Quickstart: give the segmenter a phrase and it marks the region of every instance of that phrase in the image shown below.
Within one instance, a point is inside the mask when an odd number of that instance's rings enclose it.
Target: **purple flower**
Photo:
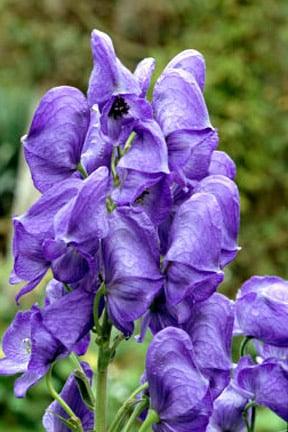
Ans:
[[[89,272],[97,272],[97,263],[94,257],[98,249],[99,239],[107,235],[108,225],[106,210],[106,193],[108,186],[108,169],[102,166],[94,172],[85,180],[72,180],[64,182],[59,186],[51,188],[39,199],[25,215],[14,219],[14,227],[15,231],[13,249],[15,259],[14,272],[20,279],[29,282],[18,294],[17,299],[33,289],[39,282],[50,266],[56,279],[66,283],[71,283],[79,281]]]
[[[195,363],[195,357],[191,340],[189,336],[182,330],[171,327],[168,327],[157,334],[152,341],[148,349],[146,361],[146,374],[149,387],[149,393],[151,400],[151,407],[156,411],[160,418],[159,422],[152,427],[155,432],[189,432],[194,431],[202,432],[206,429],[212,409],[212,404],[208,382],[200,373]]]
[[[243,395],[254,401],[259,405],[262,405],[270,409],[286,421],[288,421],[288,369],[287,362],[283,362],[276,359],[269,359],[260,364],[251,364],[243,365],[237,374],[236,378],[236,382],[239,388],[243,390]]]
[[[53,224],[53,220],[57,212],[71,200],[77,193],[82,184],[81,180],[73,179],[62,182],[60,188],[58,184],[49,189],[23,216],[13,218],[14,232],[13,244],[14,268],[10,280],[11,283],[17,283],[21,281],[26,281],[29,283],[23,287],[16,298],[18,300],[23,295],[35,288],[49,268],[49,261],[44,257],[43,244],[44,240],[53,238],[54,233]]]
[[[187,332],[191,339],[195,354],[195,362],[204,376],[209,379],[211,391],[213,398],[217,397],[229,383],[232,366],[231,359],[231,353],[232,337],[234,317],[234,307],[233,302],[223,295],[214,293],[210,298],[202,302],[197,303],[191,307],[189,320],[181,327]]]
[[[78,385],[73,373],[72,373],[67,380],[60,394],[62,398],[70,407],[74,413],[81,421],[83,429],[83,432],[89,432],[93,429],[94,419],[93,411],[90,411],[83,401],[79,390]],[[53,401],[48,407],[43,418],[43,426],[47,432],[68,432],[72,430],[61,421],[60,417],[68,420],[69,418],[67,414],[58,403],[57,401]],[[91,385],[93,373],[89,366],[85,363],[81,364]]]
[[[52,88],[44,96],[35,112],[29,132],[23,139],[25,156],[31,172],[35,187],[40,191],[44,192],[58,182],[75,175],[80,158],[82,148],[89,123],[90,113],[85,97],[78,89],[67,86]]]
[[[231,179],[233,181],[236,175],[236,166],[234,162],[230,157],[229,155],[222,151],[219,151],[215,150],[212,154],[208,172],[209,172],[209,175],[223,175]]]
[[[195,188],[194,192],[201,192],[210,193],[214,195],[221,209],[223,220],[222,242],[221,249],[221,266],[223,267],[234,259],[239,249],[237,244],[237,240],[240,222],[240,202],[239,193],[236,184],[227,177],[220,175],[214,175],[204,178]]]
[[[192,342],[195,355],[195,363],[201,372],[210,382],[210,388],[213,399],[217,397],[227,385],[229,381],[232,367],[231,358],[231,350],[234,315],[234,303],[221,294],[215,293],[205,301],[195,303],[187,298],[173,307],[167,305],[163,291],[161,294],[156,298],[143,319],[141,333],[139,340],[143,340],[147,326],[149,326],[153,335],[165,328],[171,326],[181,328],[190,336]]]
[[[163,135],[158,125],[155,121],[151,120],[142,123],[135,128],[136,135],[129,150],[120,160],[117,166],[117,170],[120,178],[120,187],[114,190],[112,197],[119,205],[123,205],[132,203],[146,190],[152,187],[164,178],[165,174],[169,174],[167,147]]]
[[[246,432],[247,429],[242,416],[245,407],[248,402],[248,399],[244,397],[237,392],[232,385],[229,385],[218,397],[214,402],[213,407],[213,412],[208,425],[207,432],[222,432],[226,431],[241,432]]]
[[[260,340],[268,344],[276,345],[284,347],[288,346],[287,324],[288,320],[288,282],[278,277],[272,276],[254,276],[244,283],[237,295],[235,306],[236,316],[238,325],[242,331],[246,336],[250,336]]]
[[[106,288],[107,292],[107,303],[109,316],[115,326],[126,334],[131,334],[133,330],[133,321],[137,319],[144,314],[156,295],[160,289],[162,284],[162,277],[159,270],[160,258],[158,239],[155,228],[148,217],[143,210],[125,207],[112,211],[109,222],[109,232],[106,238],[102,242],[102,248]]]
[[[187,72],[193,75],[194,78],[201,90],[203,91],[204,89],[206,77],[206,69],[205,60],[202,54],[196,50],[192,49],[188,49],[181,52],[174,57],[168,64],[164,70],[164,74],[168,69],[179,69]]]
[[[53,335],[70,351],[75,347],[75,345],[85,337],[92,328],[94,323],[93,318],[93,305],[95,292],[86,290],[79,288],[71,292],[63,294],[63,296],[44,308],[42,312],[42,319],[43,323],[47,329]],[[83,355],[88,347],[89,339],[85,338],[83,346],[79,347],[81,352],[77,353]]]
[[[82,150],[81,159],[81,164],[85,169],[88,174],[90,174],[98,168],[102,166],[105,166],[110,169],[112,153],[113,149],[113,143],[111,139],[103,133],[101,129],[100,120],[100,114],[98,106],[94,105],[91,110],[90,123]]]
[[[197,193],[181,205],[176,213],[170,232],[170,246],[164,260],[164,269],[167,278],[166,289],[167,300],[169,304],[177,304],[187,297],[195,301],[202,301],[209,297],[214,291],[223,278],[223,274],[220,268],[221,249],[223,232],[223,220],[220,208],[216,199],[212,194],[204,193]]]
[[[146,64],[140,64],[134,76],[119,60],[116,56],[112,42],[108,35],[97,30],[92,31],[91,43],[94,66],[90,78],[88,92],[88,102],[90,106],[98,103],[101,114],[101,126],[105,134],[114,139],[114,144],[123,145],[127,140],[135,125],[143,120],[152,119],[152,110],[150,104],[144,99],[150,80],[153,69],[153,64],[150,59],[146,59]]]
[[[55,359],[64,356],[68,354],[65,348],[45,327],[43,323],[40,309],[35,307],[30,311],[22,312],[18,312],[14,320],[6,332],[3,339],[3,349],[5,356],[0,362],[0,374],[5,375],[11,375],[17,373],[23,373],[16,381],[14,389],[16,397],[24,397],[28,389],[42,378],[47,373],[50,366]]]
[[[168,67],[162,74],[156,84],[153,96],[153,105],[155,116],[163,132],[167,142],[169,159],[169,168],[174,173],[176,181],[182,186],[186,186],[189,181],[200,180],[207,175],[212,153],[218,145],[218,136],[211,124],[202,92],[196,80],[194,75],[180,68],[172,68]]]
[[[141,91],[138,81],[133,75],[120,61],[116,56],[112,41],[108,35],[98,30],[93,30],[91,37],[91,44],[94,66],[90,78],[88,92],[88,101],[90,106],[97,104],[101,106],[111,98],[114,93],[129,93],[139,95]]]

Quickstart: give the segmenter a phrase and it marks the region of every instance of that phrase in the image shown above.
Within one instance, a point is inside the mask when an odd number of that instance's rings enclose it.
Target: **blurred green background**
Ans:
[[[287,208],[288,194],[288,4],[286,0],[44,0],[0,0],[0,246],[1,276],[0,329],[2,334],[16,310],[14,300],[15,288],[9,287],[7,279],[12,264],[9,255],[10,217],[15,209],[15,190],[19,189],[17,177],[21,147],[20,138],[26,130],[35,103],[46,90],[53,86],[65,84],[77,86],[85,92],[91,67],[90,32],[95,27],[110,33],[120,58],[132,69],[143,56],[154,56],[157,60],[156,78],[169,59],[181,50],[192,47],[204,53],[207,64],[206,98],[214,125],[218,128],[221,139],[220,148],[227,151],[236,162],[238,169],[237,181],[242,198],[242,216],[240,242],[242,249],[236,261],[227,270],[223,290],[232,296],[244,280],[253,274],[277,274],[288,279],[288,213]],[[11,378],[0,378],[0,431],[22,432],[41,431],[41,414],[49,401],[43,382],[34,388],[25,400],[16,400],[13,395]],[[146,348],[137,345],[132,341],[124,343],[116,360],[111,369],[111,412],[136,384],[143,368],[143,354]],[[278,418],[265,411],[257,423],[257,432],[279,432],[284,426]],[[68,362],[62,362],[56,371],[59,386],[70,369]],[[88,357],[95,359],[93,351]]]

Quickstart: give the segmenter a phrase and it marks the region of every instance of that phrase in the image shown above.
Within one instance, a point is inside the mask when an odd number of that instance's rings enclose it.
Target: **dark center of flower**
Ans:
[[[126,102],[124,98],[120,96],[117,96],[114,101],[108,115],[116,120],[122,117],[127,114],[128,114],[129,110],[129,106]]]
[[[31,350],[32,346],[31,347],[31,342],[30,338],[27,338],[23,339],[23,342],[25,349],[27,353],[27,354],[31,354]]]

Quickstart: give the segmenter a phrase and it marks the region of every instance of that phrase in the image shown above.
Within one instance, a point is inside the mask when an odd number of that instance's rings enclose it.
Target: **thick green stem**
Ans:
[[[95,432],[105,432],[106,428],[106,424],[107,392],[107,383],[108,363],[106,367],[101,364],[104,356],[105,356],[103,346],[99,345],[98,360],[96,383],[96,395],[95,418]]]
[[[129,411],[133,405],[134,400],[136,396],[136,395],[145,390],[149,387],[147,382],[138,387],[129,397],[122,405],[119,409],[108,431],[109,432],[116,432],[118,429],[119,424],[121,423],[124,418],[128,415]]]
[[[148,400],[141,400],[136,406],[132,414],[123,431],[124,432],[129,432],[131,429],[134,423],[140,415],[148,405]]]
[[[160,419],[155,410],[149,409],[148,414],[144,422],[139,430],[139,432],[148,432],[150,428],[153,424],[158,423]]]
[[[103,322],[101,328],[101,337],[98,341],[99,348],[98,355],[97,367],[96,384],[96,400],[95,409],[94,432],[106,432],[106,422],[107,400],[107,384],[108,366],[111,359],[111,350],[109,346],[112,326],[108,318],[107,312],[105,309],[104,313]]]

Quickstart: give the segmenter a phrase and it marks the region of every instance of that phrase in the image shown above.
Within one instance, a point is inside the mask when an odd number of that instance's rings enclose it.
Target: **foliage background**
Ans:
[[[120,58],[133,68],[143,56],[157,57],[156,77],[170,58],[182,49],[193,47],[205,55],[207,66],[206,98],[214,125],[219,129],[221,140],[220,147],[233,157],[238,167],[237,181],[242,198],[242,225],[240,239],[242,250],[227,272],[223,290],[232,296],[244,280],[253,274],[277,274],[288,279],[288,229],[287,201],[288,197],[288,123],[287,119],[288,103],[288,0],[181,0],[0,0],[0,235],[1,277],[0,328],[2,333],[15,311],[13,298],[15,290],[8,286],[7,279],[11,264],[7,245],[20,151],[20,137],[25,131],[33,106],[42,94],[50,87],[65,84],[77,86],[85,92],[91,67],[91,57],[89,44],[90,32],[95,27],[111,33]],[[12,395],[12,379],[0,378],[0,429],[14,432],[41,431],[40,416],[49,399],[43,383],[30,392],[27,401],[15,400]],[[137,381],[142,369],[144,347],[130,347],[135,343],[131,341],[123,347],[111,372],[113,410],[119,401]],[[283,426],[276,417],[264,411],[261,422],[257,423],[257,431],[278,432]],[[60,385],[70,366],[64,362],[56,371]]]

